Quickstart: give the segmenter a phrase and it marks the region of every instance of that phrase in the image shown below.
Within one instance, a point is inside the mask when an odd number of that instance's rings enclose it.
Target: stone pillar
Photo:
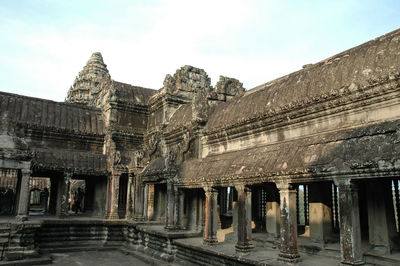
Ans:
[[[144,217],[143,209],[144,205],[144,187],[142,183],[141,182],[141,178],[138,176],[137,175],[135,182],[135,198],[134,215],[134,219],[137,221],[143,221]]]
[[[128,186],[127,199],[126,214],[126,218],[128,219],[132,219],[133,217],[133,198],[134,194],[133,192],[134,190],[133,185],[134,183],[132,174],[129,174],[128,179]]]
[[[118,173],[113,173],[108,179],[107,201],[107,207],[105,215],[105,219],[109,219],[110,220],[115,219],[119,219],[118,210],[118,206],[119,188],[120,174]]]
[[[61,180],[58,181],[57,196],[57,201],[56,214],[59,218],[63,218],[67,216],[68,215],[69,205],[69,187],[72,176],[72,174],[70,173],[63,173],[62,177],[61,175]]]
[[[296,191],[294,187],[290,184],[281,182],[283,183],[277,183],[277,187],[280,191],[280,232],[281,246],[279,255],[279,259],[284,261],[293,263],[299,261],[300,256],[298,252],[297,245],[297,222],[296,199]]]
[[[29,197],[30,193],[29,188],[29,180],[31,175],[31,171],[28,169],[22,169],[20,173],[21,174],[21,178],[19,194],[18,205],[17,213],[17,217],[16,217],[18,221],[26,221],[28,218]]]
[[[243,185],[239,185],[235,187],[238,193],[237,212],[237,242],[235,246],[236,251],[242,253],[246,253],[250,251],[254,247],[251,243],[252,237],[252,230],[251,225],[252,221],[251,200],[251,189]]]
[[[279,191],[274,184],[272,184],[267,187],[267,199],[268,199],[266,203],[266,231],[271,234],[275,237],[278,238],[280,235],[280,198]]]
[[[361,248],[361,238],[359,214],[358,197],[358,187],[348,179],[344,180],[340,180],[337,185],[339,188],[339,207],[340,209],[339,213],[340,219],[340,236],[341,258],[341,264],[352,265],[360,265],[364,264],[363,259],[363,254]]]
[[[166,220],[166,224],[165,228],[169,230],[174,230],[175,228],[175,188],[173,183],[168,181],[167,184],[167,197]]]
[[[232,204],[232,216],[233,232],[235,236],[237,236],[238,224],[238,205],[237,201],[233,201]]]
[[[57,214],[56,213],[57,203],[57,194],[58,182],[62,182],[59,179],[53,176],[50,179],[50,189],[49,208],[49,213],[53,215]]]
[[[179,227],[179,222],[180,218],[179,213],[179,189],[177,188],[175,188],[174,193],[174,225],[175,229],[178,229]]]
[[[217,214],[218,216],[217,207],[218,190],[215,189],[211,187],[206,187],[204,188],[206,197],[205,208],[205,226],[203,242],[205,244],[214,244],[218,243],[217,235],[218,223]]]
[[[318,183],[313,183],[309,185],[309,214],[310,236],[315,242],[326,243],[332,235],[332,183],[328,182],[322,182]]]
[[[185,228],[184,217],[184,194],[185,196],[183,189],[179,189],[178,191],[179,195],[178,218],[178,222],[177,224],[179,228],[183,230],[187,228]]]
[[[369,241],[373,249],[387,254],[391,252],[395,244],[392,240],[396,238],[397,234],[396,230],[394,208],[393,204],[391,180],[372,180],[370,181],[366,181],[368,216],[369,237]]]
[[[147,214],[148,220],[152,220],[154,215],[154,184],[149,184],[148,193],[148,199]]]
[[[149,184],[145,184],[144,187],[144,195],[143,208],[143,212],[144,220],[148,220],[148,204],[149,198],[148,200],[149,192]]]

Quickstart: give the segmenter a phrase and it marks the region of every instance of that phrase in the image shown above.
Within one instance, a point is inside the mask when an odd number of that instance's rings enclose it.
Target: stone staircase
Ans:
[[[4,259],[5,257],[5,255],[8,250],[10,234],[10,229],[8,225],[9,224],[0,224],[0,261]]]
[[[122,246],[125,242],[126,238],[125,233],[126,227],[120,224],[106,223],[100,223],[84,224],[66,222],[62,223],[59,222],[55,223],[44,223],[36,234],[36,240],[41,252],[46,253],[64,252],[79,251],[83,250],[116,249]]]

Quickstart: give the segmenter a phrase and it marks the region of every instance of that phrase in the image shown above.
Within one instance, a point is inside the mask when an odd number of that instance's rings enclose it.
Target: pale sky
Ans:
[[[0,90],[19,94],[60,101],[65,99],[68,89],[93,52],[101,52],[113,80],[154,89],[161,89],[166,74],[173,74],[181,66],[190,65],[204,69],[211,78],[212,86],[218,81],[220,75],[237,78],[249,89],[302,68],[306,64],[313,63],[392,31],[400,27],[400,1],[338,0],[333,1],[279,0],[152,0],[148,1],[120,0],[105,1],[71,0],[0,0]]]

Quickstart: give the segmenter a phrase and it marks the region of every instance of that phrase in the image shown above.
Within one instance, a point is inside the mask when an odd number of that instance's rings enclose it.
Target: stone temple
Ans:
[[[187,65],[180,68],[172,75],[167,75],[160,90],[138,87],[113,80],[100,53],[94,53],[70,87],[65,103],[0,92],[0,237],[1,263],[14,263],[19,260],[34,263],[51,263],[51,253],[65,251],[115,249],[150,260],[153,264],[192,265],[281,265],[289,263],[304,265],[400,265],[400,209],[399,188],[400,166],[400,29],[385,35],[252,89],[246,91],[239,80],[222,76],[214,86],[204,70]],[[79,187],[84,193],[81,209],[76,215],[77,204],[75,196]],[[48,196],[42,191],[49,189]]]

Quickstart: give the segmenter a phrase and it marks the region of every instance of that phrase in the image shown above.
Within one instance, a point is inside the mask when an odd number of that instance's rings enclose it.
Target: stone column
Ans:
[[[236,237],[237,237],[238,223],[238,203],[237,201],[233,201],[232,204],[232,220],[233,232]]]
[[[180,218],[179,213],[179,194],[179,189],[177,188],[175,188],[174,193],[174,227],[175,229],[179,229]]]
[[[107,209],[105,214],[105,218],[110,220],[115,219],[119,219],[118,210],[118,206],[119,188],[120,174],[118,173],[113,173],[108,179],[107,204],[108,202]]]
[[[169,230],[174,230],[175,228],[175,190],[174,185],[173,183],[168,181],[167,184],[167,197],[166,216],[166,224],[165,228]]]
[[[154,215],[154,184],[149,184],[148,199],[147,214],[148,220],[152,220]]]
[[[234,188],[236,188],[238,194],[237,211],[237,242],[235,246],[236,251],[242,253],[246,253],[250,251],[254,247],[251,243],[252,237],[252,230],[251,226],[252,220],[251,203],[252,205],[251,198],[251,189],[243,185],[238,185]]]
[[[310,232],[310,236],[315,242],[324,243],[331,237],[332,233],[332,183],[328,182],[322,182],[318,183],[313,183],[309,185],[309,216]]]
[[[49,208],[49,213],[53,215],[57,214],[56,213],[57,203],[57,194],[58,182],[62,182],[56,177],[52,176],[50,179],[50,189]]]
[[[369,181],[366,181],[367,196],[368,216],[369,237],[369,241],[374,250],[383,253],[390,254],[395,244],[392,239],[395,239],[397,235],[395,221],[395,216],[394,211],[391,180],[373,180]]]
[[[363,254],[361,248],[361,238],[359,214],[358,197],[358,187],[348,179],[335,182],[339,188],[339,204],[340,212],[339,210],[340,222],[340,236],[341,258],[341,263],[348,265],[360,265],[364,264],[363,259]]]
[[[18,204],[17,215],[16,219],[19,221],[24,221],[28,220],[28,216],[29,198],[30,193],[29,188],[29,180],[31,175],[31,171],[28,169],[22,169],[20,173],[21,173],[21,178],[19,195]]]
[[[185,193],[184,193],[183,189],[179,189],[178,194],[179,192],[179,196],[178,219],[178,227],[183,230],[186,229],[185,226],[184,219],[185,221],[184,212],[184,197]]]
[[[69,187],[72,176],[72,175],[73,174],[64,172],[62,176],[61,175],[61,180],[58,181],[57,196],[57,201],[56,214],[59,218],[63,218],[67,216],[68,215],[69,205]]]
[[[129,174],[128,179],[128,185],[127,199],[126,214],[126,218],[128,219],[132,219],[133,217],[133,194],[134,196],[133,189],[134,191],[133,184],[133,178],[132,174]]]
[[[148,200],[149,192],[149,184],[145,184],[144,187],[144,192],[143,209],[143,214],[144,220],[148,220],[148,202],[149,198]]]
[[[205,208],[205,226],[203,242],[205,244],[214,244],[218,243],[217,234],[218,223],[217,214],[218,216],[217,208],[217,204],[218,190],[215,189],[211,187],[206,187],[204,188],[206,197]]]
[[[280,198],[279,191],[274,184],[272,184],[267,186],[267,199],[268,199],[266,203],[266,231],[274,236],[274,237],[278,238],[280,235]]]
[[[135,198],[134,215],[134,219],[137,221],[143,221],[144,217],[143,209],[144,205],[144,187],[141,181],[141,180],[140,176],[137,176],[135,182]]]
[[[279,259],[284,261],[293,263],[299,261],[300,256],[298,252],[297,245],[297,222],[296,199],[296,190],[290,183],[277,183],[277,187],[280,191],[280,230],[281,246],[279,255]]]

